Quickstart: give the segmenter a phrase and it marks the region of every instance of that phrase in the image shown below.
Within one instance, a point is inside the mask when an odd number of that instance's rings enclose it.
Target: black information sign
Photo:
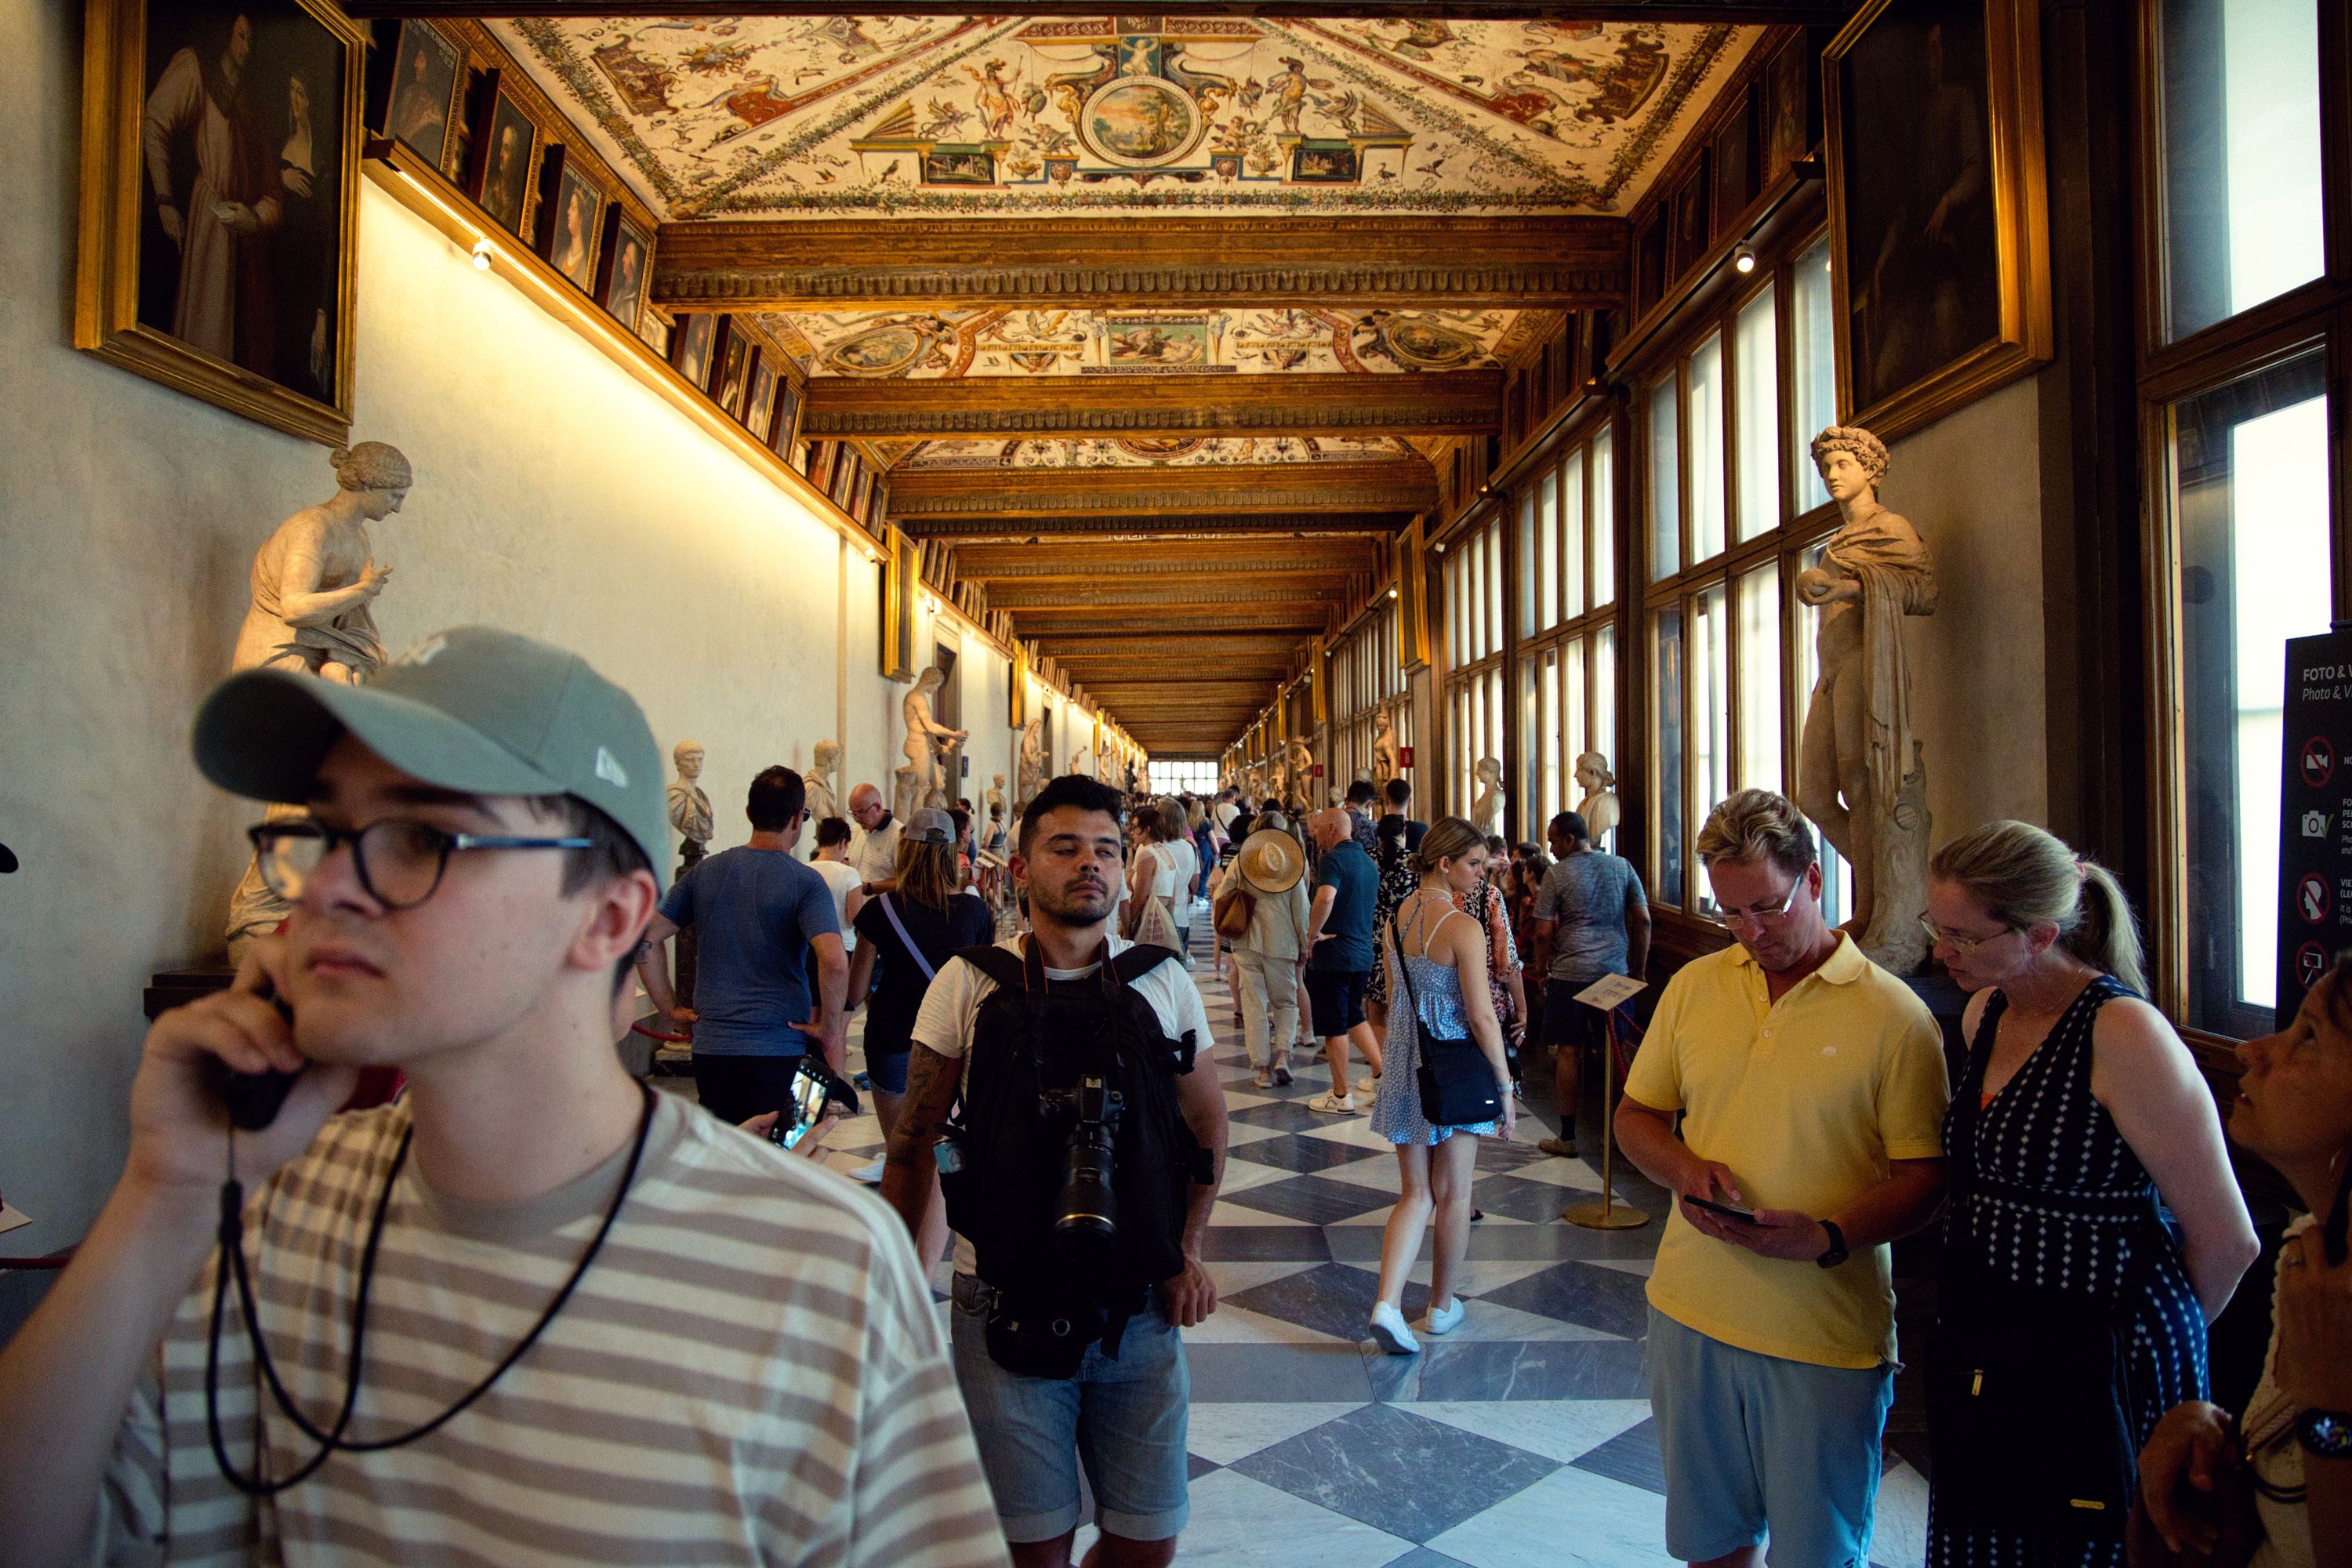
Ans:
[[[2286,642],[2278,940],[2277,1019],[2283,1027],[2339,952],[2352,947],[2352,630],[2340,630]]]

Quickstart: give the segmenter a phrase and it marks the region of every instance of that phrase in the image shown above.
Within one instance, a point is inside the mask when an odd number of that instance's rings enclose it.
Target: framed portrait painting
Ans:
[[[568,280],[585,292],[593,293],[597,248],[603,234],[604,195],[593,182],[561,147],[551,152],[545,197],[546,208],[540,226],[540,252]]]
[[[520,237],[524,237],[539,157],[537,126],[510,96],[500,91],[492,100],[487,129],[477,148],[473,197],[497,225]]]
[[[2037,11],[2029,0],[1868,0],[1824,53],[1824,86],[1834,295],[1840,331],[1838,367],[1840,417],[1891,440],[1944,416],[2051,359],[2052,331]]]
[[[295,0],[151,5],[148,0],[89,0],[86,14],[81,194],[74,344],[137,373],[289,433],[336,445],[347,440],[351,416],[353,259],[364,37],[332,5]]]
[[[754,438],[767,445],[776,407],[776,397],[780,378],[775,365],[767,353],[761,352],[756,354],[742,422]]]
[[[780,376],[776,395],[775,419],[768,444],[793,466],[806,473],[805,444],[796,439],[803,393],[787,374]]]
[[[671,363],[683,377],[698,388],[708,386],[718,318],[710,313],[698,312],[679,316],[671,336]]]
[[[446,168],[461,114],[466,61],[464,52],[428,22],[411,19],[398,23],[393,79],[384,116],[386,132],[438,168]]]
[[[600,270],[601,278],[596,296],[608,312],[631,331],[638,330],[647,289],[652,252],[652,239],[616,209],[612,216],[612,232]]]

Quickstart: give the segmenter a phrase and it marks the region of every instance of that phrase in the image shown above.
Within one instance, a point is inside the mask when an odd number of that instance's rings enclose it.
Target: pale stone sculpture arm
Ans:
[[[390,572],[370,561],[356,582],[340,588],[321,588],[324,574],[322,523],[305,517],[298,521],[289,519],[286,548],[279,559],[278,594],[279,615],[288,625],[303,627],[326,626],[346,612],[374,598]]]

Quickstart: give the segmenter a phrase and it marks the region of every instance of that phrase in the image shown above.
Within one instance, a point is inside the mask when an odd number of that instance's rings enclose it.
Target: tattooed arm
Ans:
[[[932,1149],[958,1096],[962,1061],[945,1056],[917,1041],[911,1047],[906,1096],[887,1147],[880,1194],[908,1225],[910,1237],[919,1237],[938,1178]]]

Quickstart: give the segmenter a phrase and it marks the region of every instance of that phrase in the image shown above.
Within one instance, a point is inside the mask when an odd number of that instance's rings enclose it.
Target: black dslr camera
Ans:
[[[1058,1250],[1072,1263],[1091,1263],[1109,1258],[1118,1239],[1118,1209],[1113,1187],[1114,1142],[1125,1099],[1098,1074],[1082,1075],[1074,1089],[1046,1089],[1041,1096],[1041,1112],[1050,1120],[1070,1119],[1064,1181],[1056,1201],[1053,1227]]]

